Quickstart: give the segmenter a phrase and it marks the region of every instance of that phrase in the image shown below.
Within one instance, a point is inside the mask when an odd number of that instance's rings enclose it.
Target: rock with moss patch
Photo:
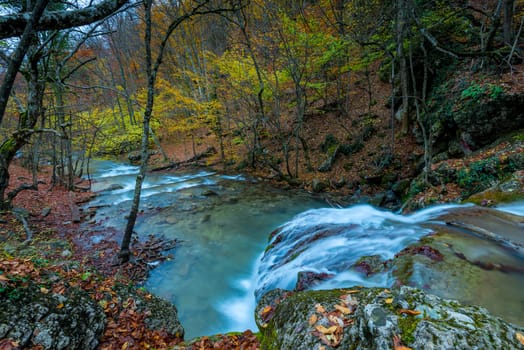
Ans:
[[[138,290],[132,286],[118,285],[116,289],[116,293],[121,300],[127,300],[129,297],[135,300],[138,312],[145,313],[147,316],[145,320],[146,325],[149,329],[154,330],[164,331],[181,339],[184,337],[184,329],[178,318],[178,312],[175,306],[171,303],[163,299],[151,294],[146,291],[139,289]]]
[[[400,340],[404,345],[414,349],[517,349],[521,346],[518,338],[523,334],[524,330],[491,315],[483,308],[471,306],[463,306],[455,301],[443,299],[409,287],[387,291],[382,288],[361,288],[298,292],[294,293],[281,290],[272,291],[262,298],[256,310],[256,320],[262,334],[261,349],[318,349],[322,347],[326,349],[368,349],[379,350],[393,349],[395,340]]]
[[[105,316],[101,307],[83,291],[75,288],[69,288],[63,294],[56,294],[33,285],[26,287],[17,287],[10,290],[4,290],[0,300],[0,337],[15,340],[22,348],[39,347],[46,350],[78,349],[82,350],[97,349],[98,341],[105,327]]]

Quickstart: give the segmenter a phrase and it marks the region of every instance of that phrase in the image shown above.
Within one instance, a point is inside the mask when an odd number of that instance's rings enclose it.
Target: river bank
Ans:
[[[78,281],[89,275],[100,276],[95,279],[87,278],[87,285],[94,289],[101,285],[129,284],[143,277],[148,268],[147,262],[154,262],[162,258],[162,246],[153,241],[143,242],[139,250],[144,253],[142,264],[130,264],[126,266],[113,266],[120,239],[120,230],[96,230],[96,232],[82,229],[80,225],[92,219],[94,212],[80,210],[83,204],[93,198],[93,193],[83,191],[71,193],[57,188],[51,188],[49,180],[50,174],[42,173],[39,178],[41,184],[38,192],[28,191],[22,192],[15,201],[15,206],[29,208],[30,223],[35,233],[29,246],[25,240],[27,235],[24,231],[21,223],[8,213],[4,214],[4,222],[2,227],[3,237],[9,237],[3,243],[5,261],[21,259],[20,266],[24,266],[23,259],[40,259],[40,251],[46,252],[43,256],[47,268],[66,258],[75,263],[75,273],[72,278]],[[128,329],[128,333],[106,333],[102,339],[105,349],[120,348],[127,343],[145,341],[145,336],[138,336]],[[444,189],[440,187],[441,195],[436,197],[423,193],[424,201],[417,197],[416,203],[426,205],[442,202],[456,201],[461,195],[459,190],[453,191],[448,189],[454,184],[450,182]],[[148,334],[149,339],[155,339],[157,348],[178,342],[180,338],[154,336],[146,330],[145,316],[136,313],[132,319],[134,323],[139,324],[138,328],[145,327],[143,334]],[[108,318],[114,321],[115,329],[125,329],[129,324],[129,318],[121,318],[116,310],[124,310],[125,300],[115,300],[115,308],[108,308]],[[487,154],[485,158],[472,158],[467,164],[485,163],[485,159],[496,156],[500,159],[508,159],[508,155],[519,154],[520,144],[509,148],[505,147]],[[241,336],[221,337],[214,340],[222,344],[223,348],[237,344],[240,338],[251,346],[258,346],[256,337],[248,332]],[[373,196],[353,198],[340,194],[330,194],[329,187],[320,195],[329,199],[327,203],[345,205],[347,199],[369,200]],[[12,174],[13,187],[31,178],[29,173],[20,167],[15,167]],[[522,177],[518,177],[520,171],[516,170],[516,178],[508,180],[516,186],[506,188],[512,196],[522,192]],[[493,197],[487,197],[488,192],[479,195],[479,204],[490,206],[497,205],[500,199]],[[103,234],[95,245],[88,238],[94,234],[99,236]],[[14,241],[18,247],[5,249],[6,244]],[[213,344],[209,337],[201,340],[202,344]],[[289,190],[289,184],[280,182],[279,186]],[[85,188],[87,184],[79,182],[77,186]],[[429,186],[428,191],[436,190],[436,186]],[[71,278],[64,272],[60,278]],[[311,190],[306,186],[299,186],[307,190]],[[437,175],[442,173],[438,167]],[[459,171],[464,163],[455,170]],[[32,246],[30,250],[25,249]]]

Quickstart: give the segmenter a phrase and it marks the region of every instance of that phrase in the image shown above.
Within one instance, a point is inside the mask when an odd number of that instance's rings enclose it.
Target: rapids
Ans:
[[[273,288],[294,289],[299,272],[324,273],[334,277],[313,286],[318,289],[357,285],[391,287],[396,278],[388,271],[367,276],[351,268],[362,256],[380,256],[382,260],[392,259],[398,252],[445,225],[445,216],[473,206],[447,205],[433,207],[408,215],[401,215],[364,205],[358,205],[342,209],[325,208],[327,203],[310,194],[298,191],[280,191],[243,176],[228,176],[205,170],[182,172],[148,174],[144,183],[140,208],[143,212],[138,219],[135,231],[142,237],[152,234],[159,234],[182,241],[173,251],[174,259],[162,264],[152,271],[144,286],[155,294],[173,302],[179,310],[179,317],[186,331],[186,340],[198,336],[256,328],[253,314],[257,297]],[[123,229],[132,198],[135,178],[138,168],[109,161],[94,161],[93,166],[94,191],[100,191],[98,197],[87,205],[98,207],[95,220],[100,229],[109,228]],[[480,291],[465,294],[461,289],[453,290],[455,282],[444,279],[435,285],[434,293],[449,297],[460,296],[467,302],[478,303],[513,322],[522,324],[524,309],[524,274],[487,271],[488,277],[479,278],[490,292]],[[464,232],[448,232],[437,237],[438,244],[458,246],[476,258],[487,257],[511,266],[524,266],[524,257],[504,247]],[[499,210],[524,216],[524,202],[501,206]],[[524,237],[524,228],[518,224],[513,228]],[[445,295],[449,289],[456,294]],[[497,288],[496,284],[503,284],[505,288]],[[269,243],[268,236],[273,231]]]

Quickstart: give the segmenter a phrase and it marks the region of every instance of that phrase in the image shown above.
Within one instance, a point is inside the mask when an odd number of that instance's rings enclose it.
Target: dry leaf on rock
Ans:
[[[313,325],[317,322],[318,318],[316,314],[312,314],[309,319],[309,325],[311,326]]]
[[[524,345],[524,335],[522,333],[518,332],[516,332],[516,337],[519,342],[523,345]]]
[[[352,310],[349,308],[341,305],[335,304],[334,307],[336,309],[342,313],[344,314],[348,314],[352,313]]]
[[[397,311],[401,314],[407,314],[413,316],[420,315],[421,313],[421,312],[417,310],[401,309]]]
[[[316,311],[319,313],[325,313],[326,311],[324,307],[320,304],[316,304],[315,307]]]
[[[328,328],[325,328],[327,327],[320,325],[318,325],[314,328],[318,331],[323,334],[332,334],[336,331],[337,327],[338,326],[332,326]]]

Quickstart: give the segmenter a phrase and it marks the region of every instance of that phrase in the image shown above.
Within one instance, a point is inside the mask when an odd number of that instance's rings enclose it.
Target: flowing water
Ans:
[[[298,272],[324,273],[334,277],[313,287],[319,289],[357,285],[390,287],[395,279],[390,272],[378,273],[368,277],[350,268],[361,256],[379,255],[382,260],[391,259],[401,250],[443,225],[443,217],[464,207],[454,205],[438,206],[405,216],[363,205],[342,209],[327,209],[324,202],[306,193],[276,190],[245,177],[221,175],[210,171],[149,174],[144,184],[141,207],[144,212],[138,219],[136,231],[139,235],[160,234],[183,241],[173,250],[174,258],[153,270],[145,285],[150,291],[173,302],[177,306],[187,339],[197,336],[256,328],[253,317],[255,297],[272,288],[295,288]],[[522,272],[486,271],[467,263],[467,276],[460,276],[465,269],[450,272],[459,274],[459,278],[421,270],[424,276],[414,277],[413,283],[446,297],[455,297],[463,301],[482,305],[513,322],[523,325],[524,303],[524,280]],[[97,161],[94,165],[95,190],[101,190],[100,195],[88,205],[100,207],[95,218],[100,227],[123,228],[132,197],[137,168],[108,161]],[[471,260],[486,259],[501,266],[524,267],[522,255],[469,233],[454,231],[436,235],[437,244],[458,250]],[[524,203],[514,203],[500,209],[524,216]],[[524,238],[524,228],[518,223],[512,228]],[[268,235],[278,227],[268,249]],[[460,280],[469,278],[468,285]],[[430,287],[426,281],[433,278]]]
[[[325,203],[303,192],[281,191],[265,186],[245,177],[221,175],[210,171],[185,172],[148,174],[144,183],[140,208],[145,212],[138,217],[135,231],[140,235],[159,234],[182,241],[173,252],[174,259],[163,263],[152,272],[145,286],[153,293],[173,302],[179,311],[179,317],[186,331],[186,340],[198,336],[248,329],[256,329],[253,314],[255,306],[254,289],[254,278],[256,261],[267,244],[268,234],[280,225],[302,211],[323,206]],[[92,165],[93,190],[101,192],[88,206],[99,206],[95,218],[101,229],[111,227],[123,230],[132,199],[135,178],[138,168],[109,161],[95,161]]]
[[[357,285],[390,287],[399,281],[426,290],[443,297],[457,299],[467,304],[479,305],[515,324],[524,326],[524,249],[524,202],[501,206],[496,210],[481,208],[470,205],[442,205],[419,211],[410,215],[399,215],[364,205],[353,206],[345,209],[317,209],[306,211],[280,227],[260,261],[255,292],[257,297],[274,288],[295,289],[299,272],[309,272],[316,276],[324,276],[310,285],[309,289],[327,289],[349,287]],[[376,257],[380,267],[390,266],[368,276],[354,267],[361,257]],[[396,255],[406,247],[417,243],[425,248],[411,251],[407,260],[403,254]],[[485,232],[489,230],[505,238],[500,243],[486,238]],[[424,237],[431,234],[431,243],[418,243]],[[428,256],[421,258],[419,254]],[[503,212],[519,215],[514,216]]]

